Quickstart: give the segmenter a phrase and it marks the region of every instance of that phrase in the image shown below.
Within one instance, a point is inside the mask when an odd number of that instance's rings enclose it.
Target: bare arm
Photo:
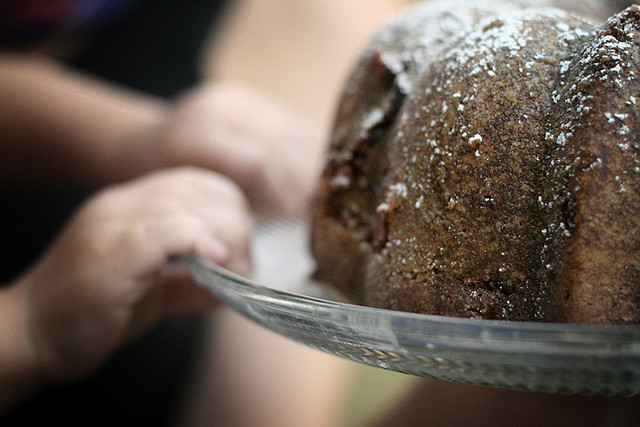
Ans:
[[[144,145],[127,143],[140,135],[145,135],[162,120],[168,107],[162,100],[124,90],[76,73],[50,60],[29,56],[2,54],[0,58],[0,138],[0,179],[21,184],[45,181],[51,183],[81,182],[88,185],[98,185],[131,177],[147,170],[151,167],[142,163]]]
[[[166,101],[82,75],[58,63],[40,58],[0,54],[0,181],[17,184],[80,184],[93,187],[133,178],[150,171],[168,167],[191,165],[216,171],[234,180],[257,206],[271,210],[299,211],[306,208],[314,189],[322,147],[318,133],[284,107],[245,86],[223,82],[205,82],[172,101]]]

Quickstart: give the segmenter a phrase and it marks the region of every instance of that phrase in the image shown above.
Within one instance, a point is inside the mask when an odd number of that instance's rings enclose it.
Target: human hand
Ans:
[[[227,176],[238,183],[256,207],[269,212],[284,213],[301,213],[307,209],[312,198],[320,168],[320,160],[323,149],[319,136],[301,120],[270,100],[244,86],[227,83],[215,83],[199,86],[176,101],[167,118],[150,140],[148,153],[155,162],[163,166],[190,165],[211,169]]]
[[[54,62],[3,55],[0,64],[0,97],[10,100],[12,108],[0,109],[0,177],[6,183],[41,186],[44,181],[49,185],[100,187],[132,179],[158,169],[181,166],[201,167],[226,175],[241,187],[255,207],[274,213],[299,213],[307,208],[314,192],[323,150],[319,135],[301,119],[273,101],[242,85],[221,82],[201,84],[175,100],[169,101],[124,89],[70,70]]]
[[[102,191],[81,209],[43,258],[17,282],[26,325],[25,332],[43,380],[65,380],[80,377],[96,369],[123,343],[147,330],[165,314],[177,311],[191,311],[212,306],[215,302],[212,296],[189,280],[186,274],[167,273],[165,267],[169,257],[195,253],[239,273],[244,273],[248,267],[248,245],[251,223],[245,201],[237,187],[224,177],[194,169],[183,169],[176,171],[159,172],[130,183]]]

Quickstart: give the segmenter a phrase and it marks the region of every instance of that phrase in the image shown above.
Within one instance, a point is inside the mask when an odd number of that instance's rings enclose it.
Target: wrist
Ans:
[[[112,175],[107,177],[101,184],[106,184],[131,179],[165,166],[156,154],[156,146],[162,135],[165,124],[169,115],[170,107],[167,102],[161,100],[149,99],[133,111],[129,121],[116,138],[116,142],[112,146],[113,150],[108,162],[106,170]]]
[[[0,351],[0,413],[7,407],[37,389],[43,382],[28,325],[28,309],[25,286],[18,283],[0,290]]]

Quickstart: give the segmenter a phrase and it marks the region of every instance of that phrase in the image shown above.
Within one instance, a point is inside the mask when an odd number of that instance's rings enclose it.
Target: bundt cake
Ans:
[[[550,322],[640,324],[640,8],[634,5],[616,13],[614,2],[544,1],[458,1],[421,3],[381,29],[360,58],[342,94],[320,185],[312,230],[312,252],[316,263],[315,278],[338,288],[355,303],[388,309],[459,317]]]

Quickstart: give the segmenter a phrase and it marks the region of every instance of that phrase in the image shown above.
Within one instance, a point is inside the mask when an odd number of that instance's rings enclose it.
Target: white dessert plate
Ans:
[[[542,392],[632,396],[640,391],[640,327],[635,327],[494,321],[455,318],[400,312],[354,305],[332,300],[329,293],[323,295],[323,288],[312,283],[308,278],[313,266],[308,250],[308,229],[303,222],[266,222],[259,227],[254,247],[256,272],[251,279],[244,278],[196,257],[183,259],[197,281],[233,309],[263,326],[284,336],[325,352],[377,367],[413,375],[475,385]]]

